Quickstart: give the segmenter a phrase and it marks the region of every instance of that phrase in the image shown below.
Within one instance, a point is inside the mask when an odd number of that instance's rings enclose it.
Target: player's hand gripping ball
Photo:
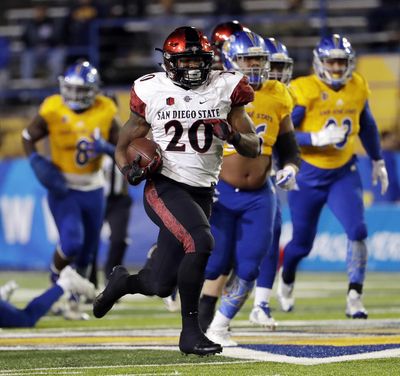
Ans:
[[[128,182],[133,185],[137,185],[142,181],[158,170],[162,165],[162,155],[160,146],[152,140],[145,138],[136,138],[128,146],[126,152],[126,157],[128,161],[128,165],[122,168],[122,172],[125,176]]]

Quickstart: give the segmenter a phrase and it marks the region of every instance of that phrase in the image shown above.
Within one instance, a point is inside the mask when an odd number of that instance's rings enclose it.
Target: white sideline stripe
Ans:
[[[267,352],[241,348],[239,347],[228,347],[223,349],[222,356],[238,359],[242,359],[242,361],[204,363],[195,363],[196,365],[211,364],[227,364],[262,361],[265,362],[273,362],[304,365],[312,365],[343,362],[346,361],[375,359],[400,357],[400,349],[391,349],[364,353],[339,356],[335,357],[317,358],[292,357],[286,355],[274,354]],[[145,350],[157,350],[178,351],[178,346],[107,346],[101,345],[99,346],[66,346],[56,347],[50,346],[37,346],[31,347],[23,346],[15,348],[0,347],[0,351],[31,350],[62,350],[66,351],[73,350],[136,350],[140,349]],[[119,368],[128,366],[130,365],[122,365],[120,366],[100,366],[76,367],[40,368],[22,370],[24,371],[37,371],[55,369],[53,370],[71,369],[69,370],[88,368],[92,369],[110,368]],[[181,363],[183,364],[164,364],[158,366],[184,366],[193,364]],[[151,367],[158,367],[154,364],[146,364],[142,365],[132,365],[130,366]],[[1,370],[0,375],[5,374],[14,370]]]
[[[240,348],[224,348],[222,354],[223,356],[243,359],[271,362],[288,363],[302,365],[312,365],[341,362],[345,361],[360,360],[374,359],[387,358],[400,357],[400,349],[393,349],[357,354],[339,356],[335,357],[321,358],[312,358],[292,357],[284,355],[280,355],[253,350],[244,349]]]
[[[367,329],[371,328],[400,328],[400,319],[383,319],[351,320],[347,319],[343,320],[304,321],[300,320],[280,321],[278,328],[293,327],[323,327],[332,328],[333,333],[319,333],[313,332],[297,333],[289,332],[284,330],[268,331],[268,336],[273,337],[326,337],[327,335],[335,337],[341,337],[350,335],[355,336],[364,336],[369,335],[364,333],[354,333],[354,329],[359,328]],[[125,337],[129,336],[136,337],[144,336],[149,337],[170,337],[179,336],[181,329],[138,329],[132,330],[128,329],[108,330],[94,330],[87,331],[87,328],[74,328],[73,332],[64,330],[42,329],[38,332],[31,329],[25,331],[2,330],[1,338],[53,338],[66,337],[70,338],[83,336],[88,337]],[[237,327],[234,324],[232,330],[234,336],[253,336],[251,337],[265,336],[266,332],[257,327]],[[350,333],[340,332],[335,332],[338,327],[343,329],[347,328]],[[236,324],[243,322],[239,321]]]

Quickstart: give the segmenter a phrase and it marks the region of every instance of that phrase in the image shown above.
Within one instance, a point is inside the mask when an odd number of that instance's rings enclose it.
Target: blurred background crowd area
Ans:
[[[186,25],[200,27],[209,37],[214,25],[235,19],[265,37],[275,37],[285,44],[294,60],[294,77],[310,73],[312,64],[312,49],[321,36],[329,32],[341,33],[349,38],[358,56],[358,69],[369,81],[372,92],[371,104],[383,137],[384,147],[398,151],[400,136],[400,0],[175,0],[35,0],[31,1],[13,0],[0,0],[0,158],[21,157],[20,132],[36,111],[44,97],[58,90],[57,78],[64,70],[66,66],[80,58],[85,58],[98,67],[105,90],[113,90],[119,99],[122,121],[126,118],[129,110],[128,99],[130,85],[139,76],[160,69],[161,54],[153,49],[161,46],[165,38],[175,27]]]

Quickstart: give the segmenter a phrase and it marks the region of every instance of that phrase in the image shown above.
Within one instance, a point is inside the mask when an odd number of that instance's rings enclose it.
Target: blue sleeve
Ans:
[[[303,106],[295,106],[291,114],[291,117],[294,127],[297,128],[299,127],[305,116],[305,107]],[[308,146],[312,145],[311,141],[311,137],[309,132],[302,132],[296,131],[295,134],[297,142],[299,146]]]
[[[64,177],[60,170],[50,161],[45,158],[37,153],[38,152],[33,152],[29,157],[30,164],[36,176],[40,182],[43,186],[54,194],[59,197],[64,197],[68,192],[68,188]]]
[[[303,106],[298,106],[296,105],[293,110],[291,114],[291,118],[294,126],[295,128],[299,127],[305,116],[305,107]]]
[[[360,129],[359,136],[363,146],[365,149],[369,157],[373,160],[378,160],[383,159],[380,145],[380,141],[378,129],[374,118],[369,107],[368,101],[367,101],[362,112],[360,116]]]
[[[311,138],[311,134],[308,132],[302,132],[296,131],[295,134],[297,142],[299,146],[310,146],[312,145]]]

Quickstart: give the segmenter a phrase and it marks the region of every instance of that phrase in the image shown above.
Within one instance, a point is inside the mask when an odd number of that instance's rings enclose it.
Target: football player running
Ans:
[[[183,353],[201,355],[214,354],[222,351],[220,344],[210,341],[201,330],[198,321],[198,302],[204,279],[205,268],[214,243],[209,224],[214,188],[218,178],[222,161],[223,146],[226,140],[240,153],[249,158],[258,157],[260,145],[251,120],[243,107],[254,99],[254,93],[246,78],[239,72],[212,71],[213,51],[211,45],[201,31],[191,27],[180,27],[171,33],[164,42],[163,51],[165,72],[159,72],[146,75],[135,81],[131,93],[131,115],[121,132],[116,150],[116,161],[121,170],[131,184],[136,184],[147,178],[144,194],[144,204],[147,213],[159,228],[157,247],[143,269],[138,274],[130,275],[124,267],[118,265],[111,274],[106,288],[95,300],[93,310],[95,317],[103,317],[123,295],[139,293],[151,296],[167,297],[178,286],[181,302],[182,329],[179,341],[179,348]],[[159,169],[155,165],[152,170],[140,168],[137,163],[128,163],[125,153],[129,143],[136,138],[146,136],[151,128],[154,141],[162,148],[163,162]]]
[[[40,107],[38,113],[28,126],[22,133],[23,146],[32,168],[39,181],[47,190],[48,203],[59,233],[59,243],[54,253],[51,269],[51,278],[54,283],[65,266],[74,263],[79,273],[84,276],[99,244],[100,233],[102,225],[105,200],[103,192],[104,180],[101,165],[103,153],[113,155],[119,132],[119,124],[116,118],[117,109],[113,101],[99,93],[100,77],[95,67],[85,60],[74,64],[67,69],[65,75],[59,78],[60,86],[60,93],[46,98]],[[38,153],[37,143],[47,137],[49,141],[51,158],[49,159]],[[67,319],[81,319],[80,313],[69,312]]]
[[[362,301],[362,296],[367,260],[367,249],[365,241],[367,237],[360,177],[357,169],[354,148],[355,141],[358,135],[372,162],[372,175],[373,183],[380,182],[382,195],[387,190],[388,184],[387,172],[382,157],[378,132],[376,124],[368,104],[369,90],[367,83],[363,77],[354,71],[355,65],[355,54],[348,39],[337,34],[322,38],[314,50],[314,74],[291,81],[291,87],[296,97],[297,104],[294,109],[292,117],[296,130],[296,136],[301,147],[302,165],[297,177],[298,189],[288,193],[288,199],[293,227],[292,240],[285,246],[283,263],[278,284],[278,297],[283,311],[291,311],[294,306],[293,292],[296,272],[299,262],[310,253],[316,234],[318,220],[323,207],[326,203],[343,227],[348,239],[346,263],[347,263],[348,287],[345,313],[348,317],[366,319],[368,315]]]
[[[271,314],[270,305],[270,299],[278,265],[279,255],[279,243],[282,223],[279,197],[276,195],[276,211],[274,217],[274,221],[273,238],[271,248],[269,249],[260,266],[260,270],[256,285],[254,296],[254,306],[250,314],[249,319],[253,324],[262,326],[266,328],[273,329],[276,327],[276,323]],[[289,55],[286,46],[274,38],[266,38],[265,43],[269,54],[270,66],[270,71],[268,76],[270,83],[274,80],[280,81],[286,85],[289,85],[292,76],[293,68],[293,60]],[[275,177],[272,178],[274,184]]]
[[[237,344],[232,340],[229,325],[247,298],[258,276],[260,263],[271,246],[276,206],[276,194],[269,178],[272,164],[272,148],[276,150],[281,166],[277,173],[276,184],[287,191],[293,188],[300,161],[299,152],[290,115],[292,108],[292,101],[286,86],[277,80],[267,81],[267,75],[270,68],[268,52],[263,38],[254,32],[240,31],[234,33],[224,44],[222,49],[224,66],[228,71],[235,72],[239,71],[246,75],[255,91],[255,100],[246,106],[246,111],[255,124],[262,148],[261,155],[255,159],[250,159],[240,155],[227,144],[224,150],[224,161],[216,191],[215,201],[210,222],[216,245],[206,266],[206,280],[213,280],[233,269],[232,277],[223,292],[220,305],[206,333],[209,338],[226,346],[233,346]]]

